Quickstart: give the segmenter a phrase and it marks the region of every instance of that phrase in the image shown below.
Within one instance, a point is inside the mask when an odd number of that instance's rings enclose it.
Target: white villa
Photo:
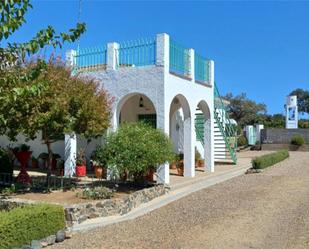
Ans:
[[[175,152],[184,154],[184,177],[195,177],[195,147],[199,150],[205,161],[205,172],[215,172],[215,161],[222,160],[229,160],[236,164],[236,156],[233,138],[235,135],[233,126],[225,111],[226,102],[221,99],[215,86],[214,61],[206,59],[190,48],[186,48],[172,40],[168,34],[157,34],[153,39],[143,39],[132,42],[120,43],[108,43],[105,47],[89,49],[69,50],[66,55],[67,63],[73,68],[75,73],[86,74],[95,77],[102,82],[102,86],[115,98],[112,110],[111,130],[116,130],[119,125],[124,122],[134,122],[142,120],[149,123],[168,134],[174,145]],[[53,150],[65,157],[65,171],[68,175],[74,165],[73,159],[80,142],[75,137],[66,135],[65,141],[58,142],[54,146]],[[157,173],[157,182],[168,184],[170,180],[169,165],[165,164],[160,166]],[[101,140],[96,140],[89,146],[93,149]],[[32,147],[40,143],[39,140],[29,143]],[[5,145],[9,142],[2,139],[0,145]]]

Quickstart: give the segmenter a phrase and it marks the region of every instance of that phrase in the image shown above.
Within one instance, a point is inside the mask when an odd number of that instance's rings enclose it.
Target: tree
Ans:
[[[172,161],[174,157],[173,147],[171,142],[164,132],[158,129],[155,129],[148,125],[143,123],[128,123],[122,125],[116,132],[109,134],[106,140],[106,144],[98,148],[96,152],[96,159],[104,166],[115,166],[119,173],[128,172],[133,175],[135,180],[140,180],[143,175],[150,169],[156,169],[163,163]]]
[[[228,111],[230,115],[231,118],[236,120],[239,126],[251,125],[259,122],[261,118],[261,115],[265,115],[266,113],[266,106],[265,104],[257,103],[255,101],[248,99],[245,93],[241,93],[240,95],[234,96],[230,93],[223,97],[231,103],[228,106]]]
[[[50,25],[45,29],[39,31],[30,41],[23,43],[10,43],[5,47],[1,47],[1,42],[5,41],[25,23],[25,16],[31,7],[30,0],[6,0],[0,2],[0,12],[1,16],[0,21],[0,97],[0,135],[7,134],[13,139],[22,126],[30,122],[29,116],[33,112],[32,107],[32,100],[39,96],[40,92],[44,89],[44,81],[38,81],[34,84],[33,79],[38,77],[38,76],[44,68],[44,63],[36,63],[31,66],[25,65],[25,61],[27,57],[38,52],[46,46],[59,47],[61,48],[63,43],[68,42],[73,42],[80,37],[81,34],[85,32],[86,27],[84,23],[78,23],[74,29],[70,29],[68,33],[64,33],[56,34],[55,30]],[[20,113],[24,114],[17,118],[19,123],[14,122],[10,116],[17,115]]]
[[[74,132],[88,138],[99,136],[104,134],[109,125],[110,107],[112,100],[104,89],[103,90],[95,79],[78,75],[72,76],[71,70],[59,59],[51,58],[48,63],[40,59],[27,65],[24,69],[26,71],[31,71],[35,68],[40,68],[39,72],[34,75],[25,87],[30,89],[40,83],[44,86],[39,90],[40,93],[34,97],[30,94],[26,94],[22,101],[18,99],[6,103],[6,108],[13,111],[6,113],[5,119],[8,121],[7,133],[13,140],[18,133],[24,134],[28,138],[35,139],[39,131],[42,131],[42,137],[43,143],[47,146],[49,157],[49,169],[51,170],[52,151],[51,144],[58,140],[63,139],[64,134]],[[24,83],[22,79],[17,85],[21,85]],[[23,91],[24,87],[19,90]]]
[[[289,94],[290,96],[292,95],[296,95],[298,99],[298,106],[299,112],[305,113],[309,114],[309,91],[303,89],[297,88],[299,89],[296,89]]]

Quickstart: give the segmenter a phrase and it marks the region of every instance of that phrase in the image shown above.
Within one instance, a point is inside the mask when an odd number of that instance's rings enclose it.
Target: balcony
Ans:
[[[72,67],[75,73],[79,73],[110,70],[120,70],[123,68],[152,66],[162,66],[171,74],[177,77],[180,77],[193,82],[207,86],[211,86],[211,77],[213,77],[213,61],[209,60],[198,54],[192,49],[186,47],[173,40],[166,34],[159,34],[155,37],[146,39],[140,39],[133,41],[118,43],[109,43],[105,46],[90,48],[80,49],[76,51],[72,50],[67,53],[67,60]]]

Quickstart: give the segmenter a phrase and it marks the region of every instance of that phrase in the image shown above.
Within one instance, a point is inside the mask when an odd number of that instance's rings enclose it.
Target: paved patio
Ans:
[[[177,170],[170,170],[170,185],[172,190],[178,189],[211,177],[212,177],[226,173],[236,171],[236,170],[250,168],[251,166],[251,160],[255,157],[260,156],[266,154],[272,153],[274,151],[244,151],[242,152],[238,152],[237,155],[238,160],[237,165],[230,164],[224,163],[219,163],[215,165],[215,172],[211,173],[204,172],[204,168],[196,168],[196,175],[194,178],[190,178],[184,177],[177,175]]]

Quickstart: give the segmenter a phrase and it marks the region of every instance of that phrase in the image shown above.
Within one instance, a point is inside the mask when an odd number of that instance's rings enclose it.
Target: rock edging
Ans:
[[[105,200],[86,203],[70,205],[64,206],[65,214],[65,218],[67,227],[71,227],[75,224],[80,224],[88,219],[111,216],[116,215],[122,215],[126,214],[135,208],[144,203],[146,203],[156,198],[165,194],[170,190],[165,185],[157,185],[152,187],[140,190],[133,193],[120,199],[107,199]]]

